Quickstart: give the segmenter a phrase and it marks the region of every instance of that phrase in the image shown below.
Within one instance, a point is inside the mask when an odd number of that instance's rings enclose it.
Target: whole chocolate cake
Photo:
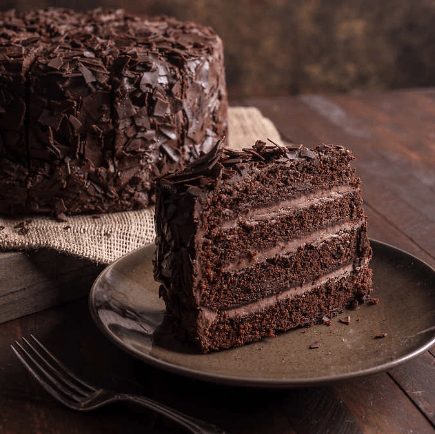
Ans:
[[[371,271],[368,266],[371,254],[360,188],[360,183],[349,163],[353,158],[348,150],[339,146],[322,145],[313,150],[301,147],[267,145],[259,140],[253,148],[240,151],[222,149],[218,143],[212,150],[189,165],[183,170],[163,177],[157,181],[155,279],[161,283],[160,293],[173,320],[203,352],[238,346],[269,336],[274,336],[276,332],[320,322],[324,316],[334,316],[353,303],[362,302],[371,291]]]
[[[143,208],[154,201],[154,179],[168,171],[183,167],[185,163],[210,150],[227,129],[227,100],[225,83],[222,41],[211,29],[165,17],[151,18],[127,15],[121,10],[113,11],[95,10],[83,13],[54,8],[23,13],[12,11],[0,13],[0,213],[52,213],[61,218],[67,214],[106,212]]]

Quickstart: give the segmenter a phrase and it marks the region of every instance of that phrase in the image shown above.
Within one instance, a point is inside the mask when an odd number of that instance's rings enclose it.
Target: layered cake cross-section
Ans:
[[[363,302],[371,291],[372,275],[369,264],[372,253],[367,235],[367,219],[363,211],[360,181],[350,163],[353,158],[350,151],[341,146],[323,145],[310,149],[300,146],[280,146],[259,141],[252,148],[239,151],[223,149],[220,142],[207,154],[200,157],[183,170],[160,178],[157,183],[155,279],[161,283],[160,292],[170,316],[187,338],[203,352],[240,346],[283,331],[320,322],[324,316],[335,316],[352,304]]]

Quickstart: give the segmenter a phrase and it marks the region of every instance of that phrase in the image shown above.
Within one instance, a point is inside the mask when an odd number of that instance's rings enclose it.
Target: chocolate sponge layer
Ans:
[[[363,250],[369,247],[363,243],[366,237],[366,227],[365,222],[355,230],[337,232],[337,236],[331,237],[323,241],[305,244],[301,238],[299,248],[288,252],[284,249],[267,258],[253,259],[240,265],[236,270],[225,270],[213,269],[205,259],[202,265],[206,270],[213,270],[209,273],[205,272],[199,282],[201,297],[200,305],[213,310],[225,310],[254,302],[258,300],[316,280],[341,267],[350,264],[359,265],[359,257],[366,254]]]
[[[294,239],[300,239],[301,243],[308,234],[349,221],[354,222],[360,221],[363,215],[362,200],[357,189],[333,200],[325,201],[319,200],[307,207],[299,208],[291,207],[281,212],[278,216],[274,216],[258,221],[248,219],[242,220],[235,226],[228,228],[210,228],[207,224],[203,224],[204,236],[200,254],[216,267],[230,266],[239,260],[255,256],[265,250],[272,249],[278,244],[283,247]]]

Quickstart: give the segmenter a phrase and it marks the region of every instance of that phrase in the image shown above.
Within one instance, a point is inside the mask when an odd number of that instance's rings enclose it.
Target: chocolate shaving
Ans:
[[[48,66],[54,69],[59,70],[60,68],[63,64],[64,63],[62,58],[58,57],[57,57],[53,59],[48,63]]]
[[[331,326],[331,318],[330,320],[327,316],[323,316],[322,321],[323,324],[329,326]]]
[[[223,144],[226,138],[224,137],[216,143],[210,151],[206,154],[198,158],[188,165],[187,170],[192,169],[199,168],[197,167],[203,166],[210,170],[218,161],[223,151]]]
[[[169,107],[169,103],[165,101],[160,98],[157,98],[156,101],[154,108],[153,115],[159,117],[161,117],[165,115]]]
[[[349,325],[351,321],[350,320],[350,316],[346,316],[348,317],[340,318],[339,317],[339,322],[344,324]]]
[[[316,154],[310,150],[306,148],[302,148],[300,151],[300,157],[304,157],[307,158],[312,159],[316,158]]]
[[[268,138],[266,139],[280,150],[284,152],[286,151],[286,148],[282,146],[281,146],[275,142]]]
[[[313,343],[309,346],[309,349],[317,349],[321,347],[321,343],[318,341],[317,341]]]
[[[381,333],[377,334],[372,338],[376,339],[380,339],[385,337],[388,336],[388,333]]]
[[[358,310],[359,308],[359,304],[357,300],[353,300],[350,306],[350,309],[354,310]]]
[[[81,66],[78,68],[82,75],[85,80],[86,83],[89,84],[94,82],[97,81],[95,77],[92,73],[88,68],[84,66]]]
[[[66,217],[65,213],[61,213],[56,215],[56,220],[60,222],[64,222],[68,221],[67,217]]]
[[[122,98],[115,106],[115,108],[120,119],[126,118],[132,116],[136,114],[136,110],[131,102],[129,98]]]
[[[178,149],[172,147],[166,144],[162,144],[161,147],[167,154],[171,159],[172,161],[176,162],[180,161],[181,157],[179,153]]]
[[[81,128],[82,127],[82,123],[74,116],[71,114],[68,119],[75,130],[77,130]]]
[[[366,301],[367,304],[370,305],[377,305],[379,302],[380,301],[379,298],[368,298]]]
[[[246,148],[242,150],[256,157],[260,160],[263,161],[265,161],[265,158],[259,153],[254,150],[256,149],[246,149]]]

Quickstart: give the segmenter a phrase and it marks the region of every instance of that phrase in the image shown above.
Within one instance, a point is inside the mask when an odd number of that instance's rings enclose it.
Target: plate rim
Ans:
[[[185,366],[177,365],[132,349],[114,334],[107,329],[100,317],[94,302],[94,296],[99,283],[110,270],[130,255],[137,254],[142,250],[154,248],[156,244],[150,243],[119,258],[107,266],[98,276],[94,282],[88,296],[88,307],[93,320],[104,336],[121,349],[134,357],[152,366],[177,375],[182,375],[189,378],[220,384],[245,387],[270,388],[294,388],[312,386],[318,386],[370,375],[386,371],[413,359],[426,351],[435,344],[435,334],[426,344],[403,356],[379,365],[357,371],[330,376],[289,379],[266,379],[231,376],[195,370]],[[435,273],[435,269],[424,261],[402,249],[370,237],[370,246],[376,245],[399,252],[428,268],[429,272]]]

